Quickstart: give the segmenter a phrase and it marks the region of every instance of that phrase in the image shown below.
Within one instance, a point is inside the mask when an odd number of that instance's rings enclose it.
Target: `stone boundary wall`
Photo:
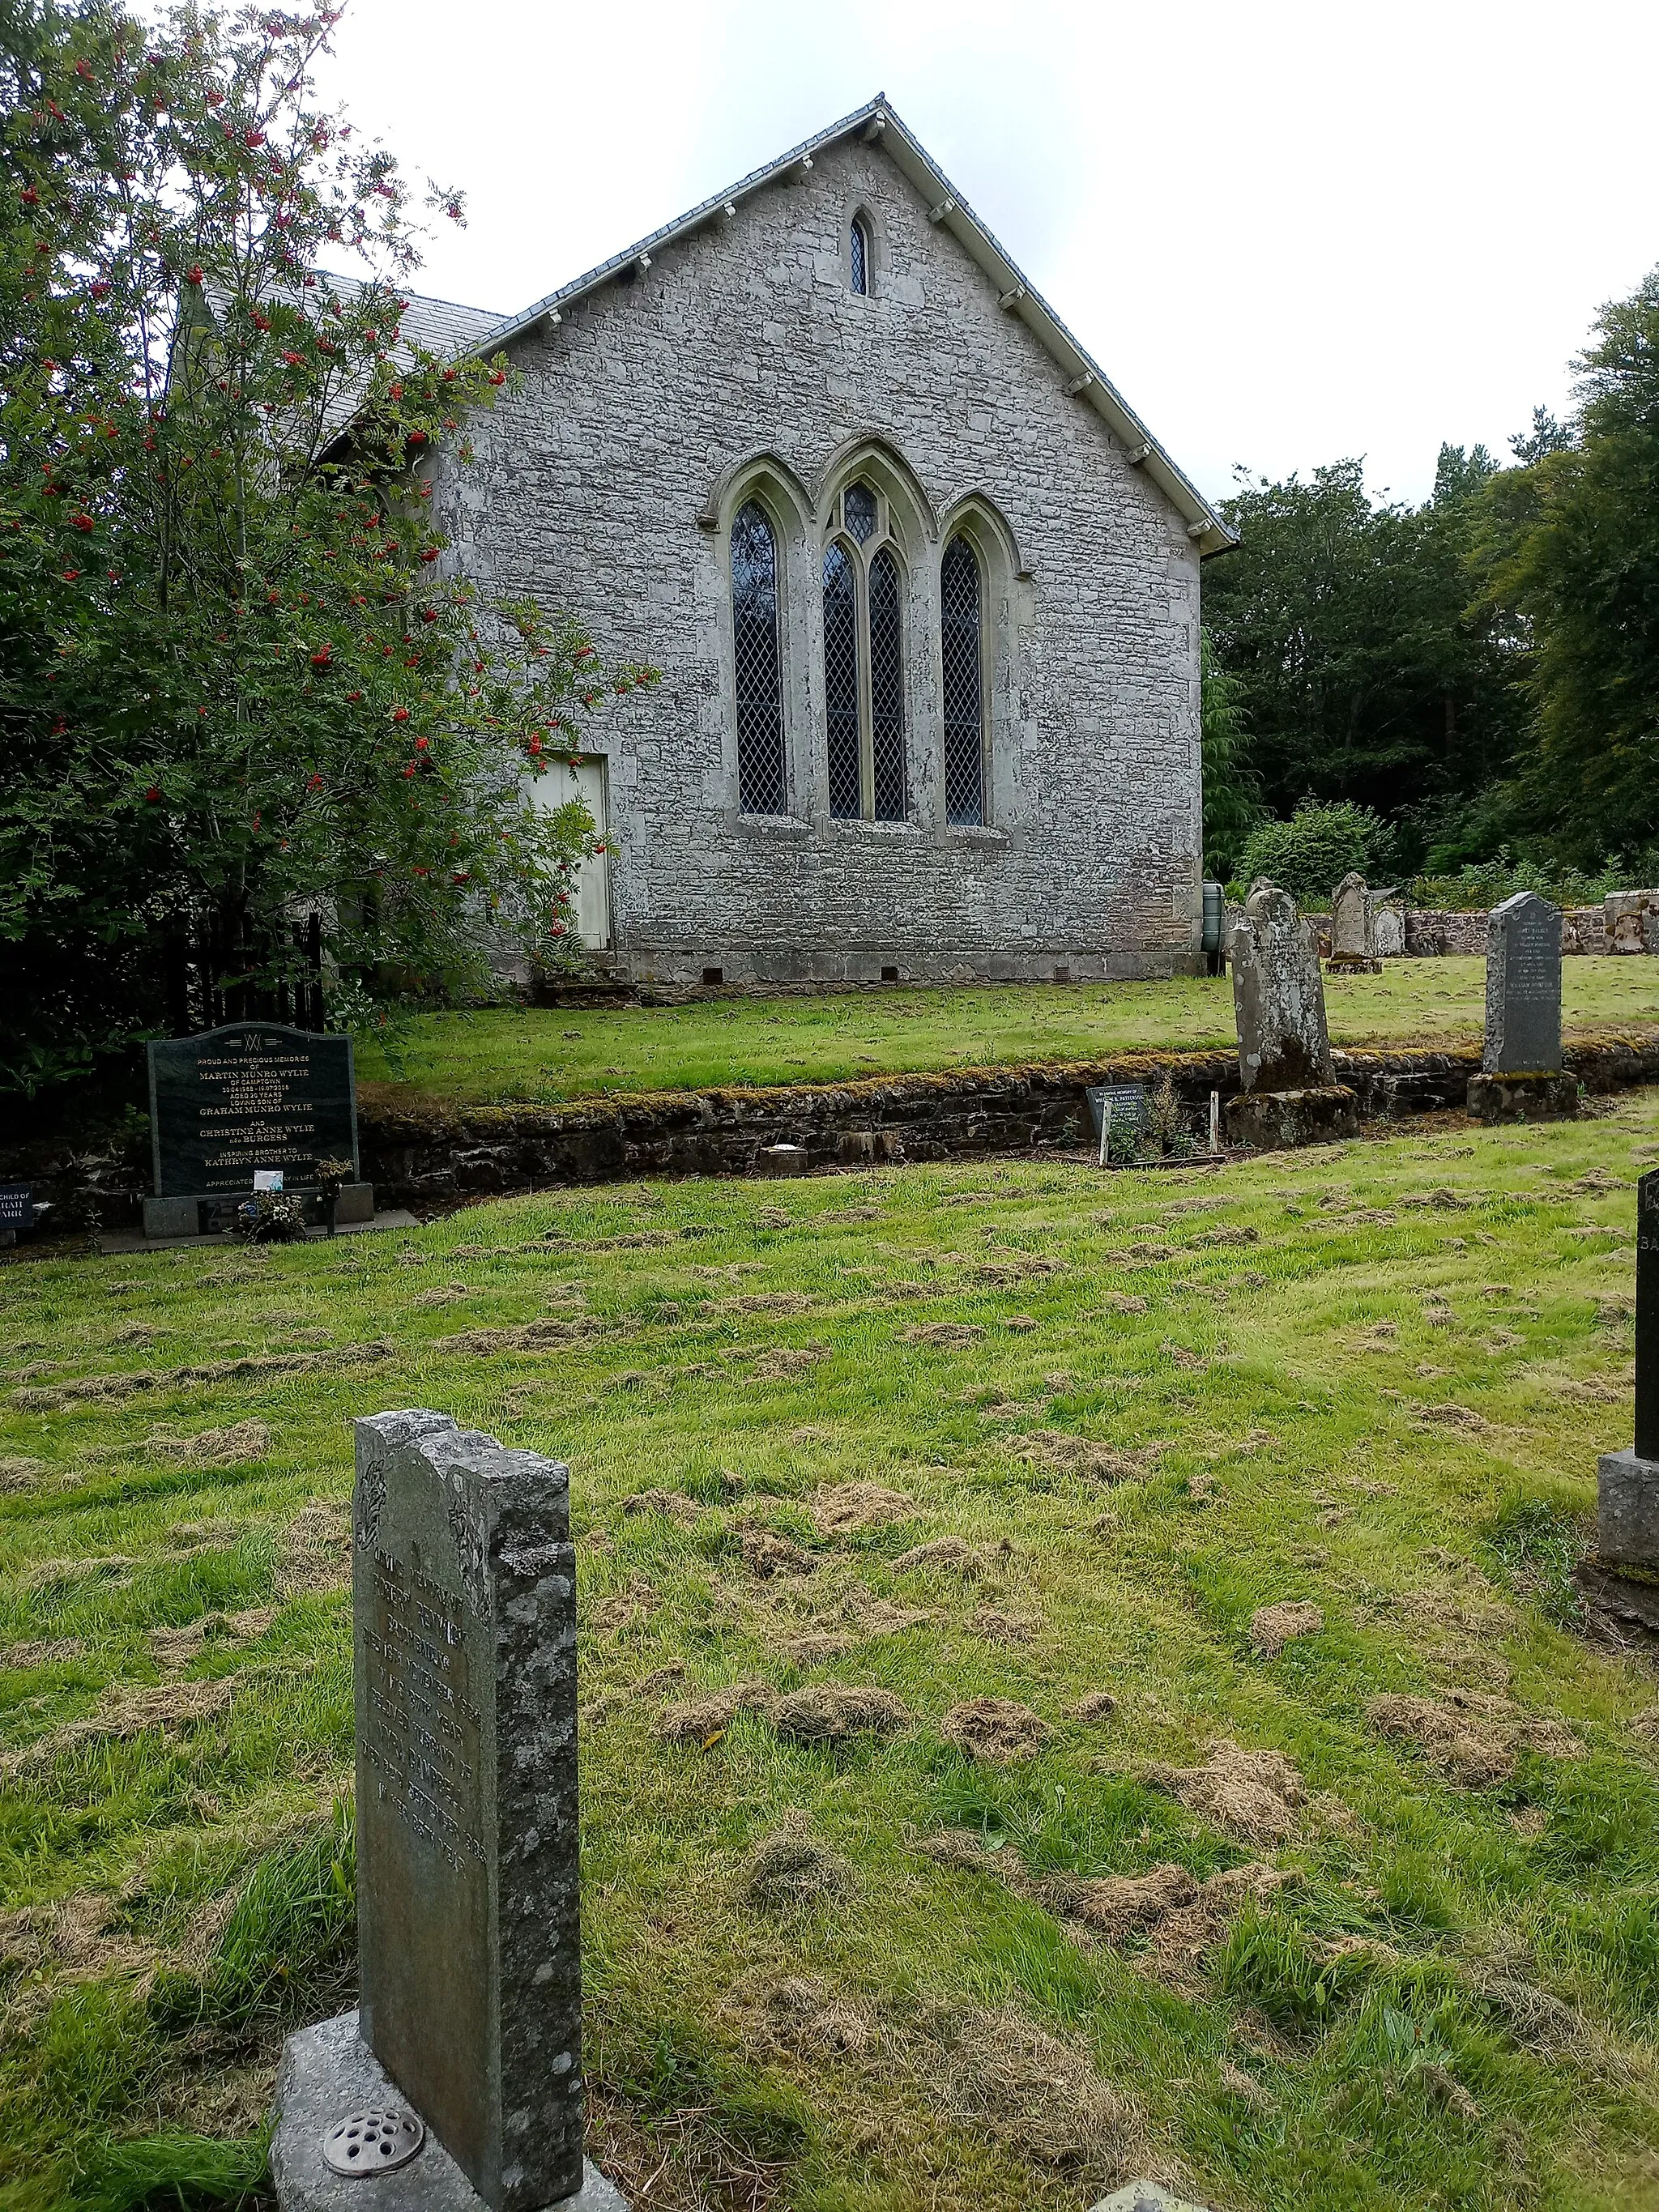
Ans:
[[[1127,1054],[1107,1061],[884,1078],[828,1085],[710,1091],[567,1107],[438,1108],[359,1100],[362,1166],[382,1206],[448,1206],[507,1192],[665,1176],[732,1176],[755,1173],[762,1148],[785,1142],[802,1147],[812,1170],[896,1158],[916,1162],[1079,1148],[1093,1141],[1085,1091],[1091,1084],[1153,1080],[1166,1068],[1195,1130],[1204,1126],[1212,1090],[1228,1098],[1240,1090],[1237,1054],[1232,1049],[1174,1055]],[[1337,1080],[1355,1089],[1364,1118],[1387,1121],[1463,1107],[1468,1082],[1481,1067],[1479,1046],[1443,1051],[1334,1053]],[[1659,1082],[1659,1032],[1595,1034],[1568,1044],[1565,1064],[1594,1094]]]
[[[1406,910],[1406,953],[1409,957],[1442,954],[1484,957],[1487,946],[1489,915],[1487,910]],[[1604,910],[1600,906],[1563,910],[1563,951],[1565,955],[1603,955],[1608,951]]]

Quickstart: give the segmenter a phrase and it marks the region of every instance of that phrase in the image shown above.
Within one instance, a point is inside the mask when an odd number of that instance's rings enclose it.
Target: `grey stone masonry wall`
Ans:
[[[594,738],[607,757],[615,964],[641,980],[685,981],[717,964],[728,980],[878,980],[885,965],[908,979],[1084,977],[1165,973],[1200,963],[1199,559],[1181,518],[969,259],[878,144],[842,143],[657,256],[649,269],[584,298],[512,349],[523,383],[474,429],[482,462],[469,471],[435,459],[434,511],[489,591],[572,611],[610,653],[657,663],[664,682],[599,714]],[[824,730],[821,565],[835,497],[860,475],[888,502],[902,551],[908,818],[875,823],[830,818]],[[728,571],[730,522],[750,496],[768,508],[780,542],[788,815],[750,817],[738,812]],[[985,827],[952,827],[945,820],[939,564],[957,527],[974,542],[983,575],[988,809]],[[873,234],[873,295],[851,290],[844,244],[856,210]]]

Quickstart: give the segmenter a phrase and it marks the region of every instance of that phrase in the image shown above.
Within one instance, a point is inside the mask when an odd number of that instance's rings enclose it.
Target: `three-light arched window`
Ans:
[[[981,571],[978,557],[968,538],[957,534],[947,544],[941,568],[941,629],[946,819],[951,824],[981,825],[986,819],[984,782],[984,695]]]
[[[759,502],[750,500],[739,510],[732,526],[731,541],[733,647],[737,712],[738,802],[740,811],[751,814],[781,815],[787,811],[780,638],[777,541],[772,523]]]
[[[821,571],[825,772],[830,816],[849,821],[896,822],[908,819],[911,800],[905,696],[906,611],[909,599],[902,553],[887,495],[861,477],[844,488],[833,502]],[[757,497],[737,509],[729,539],[736,716],[738,805],[744,815],[785,816],[791,811],[786,729],[782,550],[776,524]],[[944,812],[951,826],[983,826],[988,820],[988,583],[985,560],[969,531],[960,530],[947,542],[939,572]],[[798,715],[807,712],[805,672],[797,669]]]
[[[852,219],[848,244],[851,289],[854,293],[867,295],[872,292],[872,260],[871,236],[867,222],[860,214]]]
[[[836,501],[836,532],[826,550],[823,567],[827,763],[830,814],[847,819],[902,820],[908,811],[905,752],[902,574],[885,499],[866,483],[848,486]]]

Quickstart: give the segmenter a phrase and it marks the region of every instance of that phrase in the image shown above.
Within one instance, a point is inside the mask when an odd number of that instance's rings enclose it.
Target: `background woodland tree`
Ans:
[[[1419,507],[1370,497],[1358,459],[1278,483],[1247,479],[1222,510],[1242,537],[1240,548],[1205,567],[1204,620],[1238,726],[1226,774],[1254,773],[1267,810],[1281,823],[1301,810],[1352,803],[1392,830],[1389,864],[1403,870],[1584,884],[1599,870],[1651,881],[1659,871],[1659,270],[1631,299],[1607,307],[1578,368],[1577,408],[1565,424],[1541,408],[1511,444],[1514,466],[1500,466],[1483,447],[1442,447],[1432,496]],[[1206,822],[1206,866],[1237,865],[1238,839]],[[1311,817],[1300,843],[1315,851],[1326,833]]]
[[[604,669],[589,637],[534,605],[482,605],[430,516],[431,458],[441,444],[469,461],[466,421],[508,380],[505,362],[444,362],[403,337],[401,286],[418,264],[418,209],[392,158],[314,104],[309,70],[336,18],[321,12],[179,10],[148,27],[100,1],[0,0],[0,922],[15,1018],[0,1048],[0,1087],[30,1091],[87,1069],[167,1021],[167,976],[185,947],[222,1005],[270,1008],[302,963],[295,924],[319,916],[336,1008],[485,990],[490,941],[544,957],[568,942],[569,875],[594,834],[580,806],[547,813],[530,803],[526,772],[573,750],[601,697],[650,682],[645,668]],[[426,210],[461,219],[458,196],[428,187]],[[322,272],[345,258],[369,272],[356,282]]]

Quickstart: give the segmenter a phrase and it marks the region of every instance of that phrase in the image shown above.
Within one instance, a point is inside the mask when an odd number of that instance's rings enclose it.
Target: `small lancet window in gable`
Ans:
[[[985,821],[983,756],[984,698],[981,575],[978,559],[969,541],[958,534],[947,545],[941,568],[942,655],[946,817],[951,824],[980,825]]]
[[[870,234],[867,224],[862,216],[854,216],[850,227],[849,252],[851,289],[856,294],[868,295],[871,291],[872,259]]]
[[[777,540],[770,520],[757,501],[749,501],[733,521],[731,541],[734,670],[737,711],[738,805],[744,813],[776,816],[787,812],[779,625]]]

